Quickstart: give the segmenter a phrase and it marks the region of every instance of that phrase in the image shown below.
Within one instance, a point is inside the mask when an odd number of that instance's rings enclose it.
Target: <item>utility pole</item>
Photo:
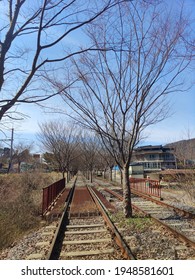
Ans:
[[[12,170],[12,166],[13,152],[13,147],[14,133],[14,128],[12,128],[11,138],[11,142],[10,155],[10,159],[7,173],[8,173]]]
[[[14,133],[14,128],[12,128],[11,137],[11,139],[0,139],[0,141],[4,142],[9,141],[11,141],[10,154],[10,158],[8,167],[7,172],[8,174],[10,172],[12,165],[13,151],[13,147]]]

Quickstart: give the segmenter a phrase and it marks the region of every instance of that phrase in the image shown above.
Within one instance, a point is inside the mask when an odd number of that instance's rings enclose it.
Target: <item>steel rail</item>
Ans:
[[[186,216],[186,217],[191,218],[195,218],[195,214],[193,213],[191,213],[183,209],[181,209],[172,205],[170,205],[164,202],[153,198],[144,194],[138,192],[132,191],[132,193],[138,196],[143,197],[143,198],[151,201],[159,205],[161,205],[171,209],[174,209],[176,212]],[[121,200],[123,200],[122,196],[119,194],[109,189],[104,188],[106,189],[103,190],[107,191],[107,192],[112,194],[117,197]]]
[[[113,223],[109,217],[107,213],[107,211],[105,207],[97,195],[92,188],[93,187],[88,187],[88,189],[95,202],[98,209],[103,217],[106,224],[108,226],[112,233],[113,238],[118,246],[119,246],[121,250],[123,255],[126,259],[135,260],[137,259],[135,257],[128,246],[122,237],[118,230]]]
[[[175,235],[175,236],[183,241],[188,243],[189,244],[195,249],[195,241],[191,239],[176,229],[162,221],[152,216],[151,217],[152,219],[161,225],[163,225],[165,227]]]
[[[76,176],[73,183],[73,184],[68,195],[67,201],[66,201],[62,216],[61,217],[58,225],[51,243],[51,245],[46,257],[46,260],[54,260],[55,258],[55,253],[56,255],[55,248],[57,243],[60,235],[63,230],[63,229],[66,225],[65,224],[66,215],[67,215],[70,203],[71,202],[74,191],[77,178]]]
[[[144,194],[142,194],[138,192],[133,192],[135,195],[140,196],[151,201],[156,203],[157,204],[164,206],[166,206],[168,208],[173,209],[178,213],[180,213],[185,216],[189,218],[195,218],[195,214],[187,211],[183,209],[181,209],[172,205],[170,205],[162,201],[157,200],[151,197]]]

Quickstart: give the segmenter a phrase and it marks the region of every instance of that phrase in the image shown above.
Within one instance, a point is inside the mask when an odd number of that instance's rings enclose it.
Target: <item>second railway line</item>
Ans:
[[[173,205],[164,203],[157,199],[146,195],[135,193],[132,196],[132,206],[134,210],[134,214],[139,211],[138,217],[142,212],[145,218],[153,222],[152,229],[147,240],[142,239],[143,234],[141,234],[141,231],[133,235],[127,230],[122,233],[131,236],[129,246],[136,252],[135,256],[139,259],[143,259],[142,251],[147,247],[151,253],[147,254],[149,259],[158,257],[158,255],[164,256],[162,255],[167,249],[170,253],[171,259],[195,259],[195,214],[186,210],[175,207]],[[100,180],[96,180],[98,188],[108,200],[118,203],[123,200],[121,187],[117,187],[111,183],[104,184]],[[152,251],[154,251],[157,243],[156,256],[156,257],[153,257]],[[167,246],[164,246],[164,242],[167,242]],[[144,222],[144,217],[140,225]],[[158,245],[162,249],[158,250]],[[148,243],[148,247],[144,245]],[[160,255],[158,251],[162,251]],[[163,246],[165,250],[163,253]],[[131,219],[132,223],[134,219]],[[151,244],[150,240],[153,240]],[[139,238],[134,238],[136,236]]]

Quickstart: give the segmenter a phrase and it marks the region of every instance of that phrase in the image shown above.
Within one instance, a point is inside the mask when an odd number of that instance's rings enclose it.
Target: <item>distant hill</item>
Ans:
[[[166,144],[165,146],[175,145],[182,144],[182,145],[185,144],[185,145],[188,144],[193,143],[194,146],[195,144],[195,138],[192,139],[182,140],[170,143]]]
[[[170,143],[164,146],[174,148],[176,156],[181,158],[182,159],[195,160],[195,138],[187,140],[181,140],[176,142]]]

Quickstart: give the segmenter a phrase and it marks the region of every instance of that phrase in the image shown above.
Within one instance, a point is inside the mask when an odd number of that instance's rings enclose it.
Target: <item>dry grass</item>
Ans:
[[[180,193],[182,194],[179,200],[181,202],[190,206],[195,207],[195,174],[194,170],[182,170],[179,174],[179,170],[175,170],[175,172],[171,171],[172,172],[171,176],[170,174],[164,178],[166,181],[166,185],[168,188],[169,189],[178,191],[178,198]]]
[[[26,233],[39,227],[41,219],[40,215],[42,195],[42,188],[47,186],[59,179],[59,175],[54,173],[46,174],[37,172],[33,173],[11,174],[0,175],[0,250],[9,246]]]

